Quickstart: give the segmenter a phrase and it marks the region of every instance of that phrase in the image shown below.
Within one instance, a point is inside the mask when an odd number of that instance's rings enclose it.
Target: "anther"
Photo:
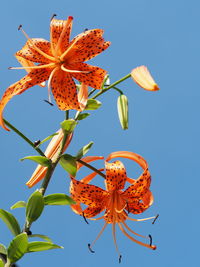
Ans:
[[[82,215],[86,223],[89,224],[89,223],[86,218],[84,214],[84,212],[82,212]]]
[[[51,18],[50,20],[51,22],[54,18],[55,17],[58,15],[54,13]]]
[[[91,244],[89,242],[88,244],[88,249],[89,249],[91,253],[95,253],[96,252],[91,249]]]
[[[159,215],[158,213],[152,223],[153,225],[157,219],[159,216]]]
[[[34,147],[38,146],[39,145],[41,141],[39,140],[35,141],[34,142]]]
[[[148,237],[149,235],[150,242],[150,246],[152,246],[152,237],[149,233]]]
[[[119,263],[121,263],[122,255],[120,255],[119,258]]]
[[[18,27],[18,30],[21,30],[22,26],[22,25],[21,23]]]
[[[49,104],[49,105],[54,106],[54,104],[47,100],[45,100],[43,101]]]

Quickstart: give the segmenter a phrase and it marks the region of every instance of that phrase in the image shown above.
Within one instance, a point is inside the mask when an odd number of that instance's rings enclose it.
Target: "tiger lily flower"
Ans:
[[[98,67],[83,63],[91,59],[99,54],[110,46],[110,42],[105,42],[103,36],[103,30],[97,29],[87,30],[77,36],[70,41],[70,36],[72,27],[73,17],[69,16],[67,20],[58,20],[54,18],[51,20],[50,27],[50,42],[40,38],[29,38],[27,34],[21,29],[24,34],[28,39],[24,47],[15,54],[16,58],[22,65],[22,67],[14,68],[9,69],[24,69],[29,72],[26,76],[6,89],[0,102],[0,124],[4,129],[9,130],[4,124],[2,114],[5,107],[8,102],[13,96],[21,94],[29,88],[35,85],[42,85],[43,87],[45,81],[48,80],[48,85],[49,99],[50,97],[50,89],[60,110],[65,110],[73,109],[78,110],[83,110],[87,101],[88,90],[87,86],[97,89],[101,88],[106,72],[106,71]],[[73,78],[84,84],[77,93],[77,88]]]
[[[145,247],[155,250],[156,246],[151,244],[152,240],[151,236],[143,236],[135,232],[126,224],[125,220],[138,221],[143,221],[156,218],[154,217],[139,219],[132,218],[127,215],[130,213],[135,214],[139,214],[143,212],[151,206],[153,202],[153,196],[150,190],[151,177],[148,169],[148,165],[144,158],[135,153],[124,151],[112,152],[105,160],[105,168],[100,169],[99,171],[105,171],[105,184],[106,190],[94,185],[89,185],[90,181],[97,175],[96,171],[90,174],[79,181],[72,177],[71,178],[70,192],[72,197],[77,203],[71,206],[74,212],[86,218],[93,220],[97,220],[104,219],[105,223],[102,229],[93,243],[89,247],[91,251],[94,244],[103,232],[108,224],[112,224],[112,233],[116,249],[119,255],[119,260],[121,258],[116,241],[116,225],[118,225],[123,234],[131,240]],[[127,158],[132,160],[139,164],[142,168],[143,172],[137,180],[127,177],[126,170],[122,162],[118,160],[110,163],[109,161],[118,157]],[[87,163],[96,160],[102,159],[102,157],[85,157],[87,158],[81,159]],[[127,232],[140,237],[150,239],[150,244],[138,240]],[[94,217],[105,210],[104,215],[98,218],[93,218]],[[129,187],[123,191],[126,182],[130,183]],[[87,205],[86,209],[82,209],[81,204]],[[78,169],[85,165],[78,163]]]
[[[61,128],[58,132],[57,130],[57,135],[54,136],[51,140],[45,152],[45,156],[48,158],[53,160],[56,155],[57,157],[57,153],[60,147],[61,143],[63,139],[64,134],[62,129]],[[44,178],[47,172],[48,167],[43,167],[45,166],[38,165],[31,177],[29,181],[26,184],[29,188],[33,187],[33,186]],[[72,138],[72,132],[68,137],[66,143],[64,147],[63,152],[66,150],[70,143]]]
[[[160,89],[159,88],[157,84],[155,82],[149,71],[146,66],[139,66],[131,71],[131,76],[134,81],[141,87],[146,90],[152,91],[156,91]]]

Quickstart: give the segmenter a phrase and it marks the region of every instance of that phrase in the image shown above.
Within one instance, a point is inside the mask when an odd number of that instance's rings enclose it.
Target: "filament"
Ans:
[[[133,231],[126,223],[122,221],[122,223],[128,231],[129,231],[134,234],[143,238],[149,238],[149,237],[141,235]]]
[[[58,67],[54,69],[51,73],[48,80],[48,86],[47,84],[48,92],[48,100],[51,104],[52,103],[51,100],[51,83],[53,76],[58,69]]]
[[[100,237],[104,231],[107,225],[106,221],[105,223],[101,230],[94,241],[92,243],[90,246],[90,248],[93,246]]]
[[[137,221],[144,221],[152,219],[155,219],[156,216],[154,216],[152,217],[140,219],[136,219],[128,217],[127,218],[128,220]]]
[[[66,72],[73,73],[84,73],[88,74],[92,72],[90,71],[84,71],[72,70],[68,69],[63,66],[63,65],[62,63],[61,68],[62,70]]]
[[[23,69],[40,69],[44,68],[55,67],[55,63],[48,63],[50,64],[38,65],[33,66],[19,67],[9,67],[8,69],[14,70]]]
[[[121,261],[121,257],[122,257],[119,251],[118,246],[116,240],[116,231],[115,227],[116,223],[113,223],[112,226],[112,232],[113,238],[117,253],[118,253],[119,257],[119,264]]]

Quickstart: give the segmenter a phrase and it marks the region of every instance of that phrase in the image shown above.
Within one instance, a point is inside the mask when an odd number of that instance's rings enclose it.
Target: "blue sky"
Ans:
[[[17,29],[20,23],[31,37],[49,38],[49,20],[55,12],[59,19],[64,19],[71,14],[74,18],[72,37],[86,29],[101,28],[105,30],[105,39],[112,42],[110,48],[90,62],[108,70],[112,82],[129,73],[135,67],[146,64],[162,90],[156,92],[149,92],[139,88],[130,78],[119,86],[129,98],[130,126],[126,132],[121,129],[118,121],[116,108],[117,94],[113,90],[101,97],[102,107],[79,125],[68,153],[76,153],[79,148],[91,141],[95,143],[89,154],[107,156],[111,151],[126,150],[136,152],[144,157],[148,162],[152,177],[152,189],[155,199],[154,205],[139,217],[147,217],[159,213],[160,217],[153,226],[150,221],[137,223],[129,222],[130,227],[141,234],[152,234],[157,250],[151,251],[128,240],[121,232],[117,230],[117,237],[119,248],[123,257],[121,266],[143,266],[165,267],[170,266],[183,267],[188,266],[197,267],[199,260],[199,192],[200,182],[199,178],[200,150],[199,140],[200,132],[199,121],[200,107],[199,103],[200,93],[199,56],[200,38],[199,27],[200,21],[199,12],[200,6],[199,1],[171,1],[148,0],[100,1],[86,0],[28,1],[20,0],[1,3],[1,41],[0,46],[1,92],[24,75],[24,70],[8,70],[7,67],[19,65],[13,54],[22,47],[26,41],[23,35]],[[88,267],[105,265],[110,266],[118,266],[117,254],[113,243],[110,226],[94,246],[96,254],[90,254],[86,244],[94,240],[103,225],[103,221],[91,222],[88,226],[82,218],[71,212],[70,207],[47,207],[43,215],[32,227],[32,232],[49,235],[54,242],[65,247],[65,250],[57,250],[27,255],[19,262],[19,266],[56,266],[61,264],[65,266]],[[43,101],[47,96],[47,88],[33,87],[23,94],[12,99],[7,106],[4,114],[6,118],[33,140],[42,139],[57,130],[65,115],[55,107],[51,107]],[[30,177],[35,166],[33,162],[18,162],[23,156],[36,154],[33,150],[13,133],[0,130],[1,146],[1,171],[0,208],[7,209],[18,200],[26,200],[32,191],[26,188],[25,183]],[[50,185],[47,193],[63,192],[68,193],[69,178],[59,166]],[[11,235],[2,222],[0,222],[0,243],[9,244]],[[124,161],[130,177],[136,177],[139,173],[139,169],[128,161]],[[24,210],[18,209],[13,212],[23,225]]]

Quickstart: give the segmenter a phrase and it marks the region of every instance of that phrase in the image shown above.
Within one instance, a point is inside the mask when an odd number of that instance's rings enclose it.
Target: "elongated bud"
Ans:
[[[128,98],[123,94],[119,96],[117,102],[118,113],[120,124],[121,122],[122,129],[128,129]]]
[[[159,88],[157,84],[155,82],[151,75],[146,66],[139,66],[131,71],[131,76],[134,81],[141,87],[146,90],[152,91],[156,91],[160,89]]]

